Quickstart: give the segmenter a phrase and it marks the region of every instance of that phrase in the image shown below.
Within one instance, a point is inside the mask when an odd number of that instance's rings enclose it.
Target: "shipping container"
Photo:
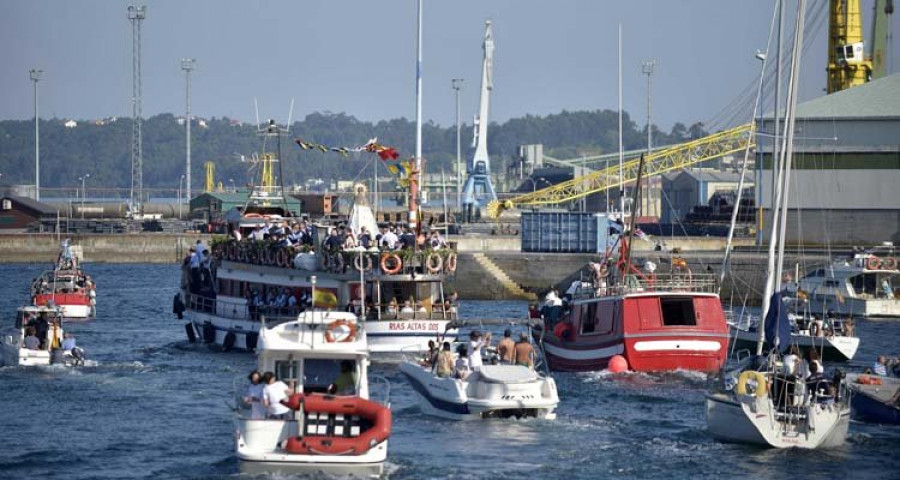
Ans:
[[[535,211],[521,213],[521,248],[523,252],[580,253],[604,253],[613,246],[622,229],[621,225],[609,219],[606,213]]]

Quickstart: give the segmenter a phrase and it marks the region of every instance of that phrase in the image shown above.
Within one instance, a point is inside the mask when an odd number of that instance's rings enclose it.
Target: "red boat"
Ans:
[[[61,246],[62,250],[57,260],[56,269],[43,272],[32,284],[32,301],[35,306],[56,306],[61,308],[63,318],[74,319],[82,319],[92,317],[94,313],[95,297],[95,285],[90,276],[85,274],[80,267],[77,257],[66,240]]]
[[[715,288],[716,282],[712,275],[692,275],[683,259],[674,258],[672,273],[655,275],[653,266],[642,271],[631,265],[627,260],[621,261],[613,268],[608,268],[609,261],[593,265],[593,282],[584,282],[574,295],[567,312],[563,313],[560,320],[547,322],[544,343],[547,360],[551,369],[559,371],[594,371],[606,369],[614,356],[622,356],[627,362],[627,368],[634,371],[666,371],[675,370],[716,371],[725,364],[728,341],[728,329],[720,300]]]

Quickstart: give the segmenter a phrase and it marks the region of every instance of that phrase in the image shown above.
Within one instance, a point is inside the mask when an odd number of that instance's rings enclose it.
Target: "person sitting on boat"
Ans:
[[[399,238],[399,245],[401,249],[411,249],[415,248],[416,244],[416,237],[409,227],[404,227],[402,235]]]
[[[389,303],[386,310],[386,316],[389,318],[396,318],[398,314],[398,300],[394,297]]]
[[[533,319],[540,319],[541,317],[541,313],[538,307],[538,304],[534,303],[529,304],[528,318]]]
[[[525,366],[529,368],[534,368],[534,363],[535,351],[529,340],[527,332],[521,332],[519,341],[515,345],[514,351],[515,355],[515,365]]]
[[[50,326],[47,316],[45,312],[41,312],[35,323],[34,327],[35,333],[40,342],[40,350],[45,350],[49,347],[46,343],[47,336]]]
[[[255,370],[248,375],[250,383],[247,390],[247,394],[244,398],[245,404],[249,405],[251,409],[251,419],[257,420],[266,418],[266,408],[263,403],[263,399],[265,386],[262,382],[262,377],[258,371]]]
[[[511,330],[507,328],[504,332],[504,337],[498,342],[497,351],[499,358],[501,364],[510,365],[514,363],[515,359],[515,351],[516,343],[511,337]]]
[[[298,306],[297,297],[289,289],[285,288],[285,290],[287,297],[287,307],[289,311],[293,313],[297,311],[297,304]]]
[[[344,250],[355,249],[357,246],[357,242],[352,230],[348,229],[345,232],[342,246]]]
[[[442,347],[442,348],[437,357],[436,364],[436,375],[441,378],[449,377],[454,374],[454,358],[451,349],[451,345],[449,341],[444,341]]]
[[[825,400],[833,400],[834,394],[831,383],[824,376],[820,366],[814,362],[809,365],[810,376],[806,380],[806,388],[810,395],[820,401]]]
[[[879,355],[876,360],[872,368],[873,375],[883,376],[887,376],[887,358],[883,355]]]
[[[372,239],[371,235],[365,226],[360,226],[360,232],[357,239],[358,246],[368,249],[372,246]]]
[[[355,368],[355,363],[351,360],[343,360],[340,364],[340,372],[333,383],[328,387],[328,391],[333,394],[340,395],[354,395],[356,391],[357,378]]]
[[[824,372],[824,368],[819,358],[818,352],[815,348],[811,348],[806,351],[805,356],[801,363],[801,374],[804,379],[808,379],[811,375],[812,370],[810,365],[817,364],[817,371],[821,373]]]
[[[339,232],[336,228],[332,228],[328,236],[323,243],[323,251],[328,253],[332,253],[340,251],[343,241],[343,240],[340,236]]]
[[[470,333],[470,339],[468,345],[468,360],[470,371],[477,371],[481,369],[483,365],[482,354],[482,349],[490,346],[491,333],[487,332],[483,337],[480,331],[475,330]]]
[[[301,225],[301,231],[303,235],[302,240],[302,245],[310,247],[314,246],[314,239],[313,234],[307,222],[302,220]]]
[[[439,232],[435,230],[431,234],[429,242],[430,247],[435,250],[446,248],[447,244],[441,236]]]
[[[453,372],[454,377],[461,380],[466,380],[471,372],[468,359],[468,352],[465,345],[460,345],[457,350],[458,356],[455,362]]]
[[[415,312],[413,308],[410,300],[406,300],[403,306],[400,311],[401,314],[412,314]]]
[[[287,416],[291,410],[280,402],[286,399],[293,393],[293,388],[289,386],[282,381],[277,379],[274,373],[270,371],[263,374],[263,382],[265,385],[263,393],[263,403],[267,410],[268,417],[271,419],[287,419]]]
[[[25,336],[23,340],[23,344],[24,348],[31,350],[39,350],[41,343],[40,339],[36,336],[36,332],[34,327],[27,327],[25,332]]]

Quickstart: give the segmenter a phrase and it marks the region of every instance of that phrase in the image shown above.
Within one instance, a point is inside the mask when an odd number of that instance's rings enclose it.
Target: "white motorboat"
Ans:
[[[540,362],[533,368],[522,365],[493,365],[491,359],[485,359],[484,364],[479,370],[471,372],[464,380],[451,375],[443,378],[436,373],[436,365],[430,365],[413,356],[406,355],[399,368],[416,393],[421,410],[426,414],[453,420],[474,420],[499,417],[533,417],[551,419],[556,418],[555,409],[559,402],[556,385],[546,368],[546,363]],[[457,327],[466,325],[462,320],[450,326]],[[479,321],[480,326],[491,322]],[[507,320],[499,324],[508,324],[512,322]],[[534,337],[529,333],[529,342]],[[536,350],[540,351],[540,341]]]
[[[900,317],[900,269],[893,245],[890,244],[853,254],[852,258],[837,259],[827,267],[816,269],[799,280],[799,288],[806,293],[811,311],[818,312],[829,312],[841,316],[882,317]]]
[[[258,365],[259,372],[273,372],[281,380],[292,385],[294,394],[283,404],[292,409],[288,419],[253,418],[250,410],[236,409],[235,428],[236,453],[243,472],[296,473],[325,472],[335,474],[378,475],[383,472],[391,426],[391,414],[388,406],[371,400],[368,375],[368,349],[366,333],[353,314],[345,312],[303,312],[293,321],[281,323],[270,328],[263,325],[259,332]],[[341,383],[335,379],[346,373],[352,386],[340,395],[330,394],[330,385]]]
[[[853,335],[853,330],[846,322],[836,318],[815,319],[807,320],[801,315],[790,313],[787,318],[791,325],[790,344],[796,345],[804,352],[811,349],[815,349],[822,360],[847,362],[853,359],[858,349],[859,343],[859,338]],[[742,316],[738,319],[728,318],[728,322],[733,352],[744,350],[754,351],[759,338],[759,318],[754,316]]]
[[[84,351],[80,348],[74,346],[74,340],[67,339],[64,334],[62,324],[63,312],[61,307],[37,306],[24,306],[18,308],[14,327],[4,332],[2,344],[0,344],[2,351],[2,365],[7,366],[44,366],[54,364],[72,366],[84,364]],[[30,336],[34,337],[33,341],[26,339]]]

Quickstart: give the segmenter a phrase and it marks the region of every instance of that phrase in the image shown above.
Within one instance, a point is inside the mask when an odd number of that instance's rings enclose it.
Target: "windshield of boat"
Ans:
[[[308,358],[303,360],[303,391],[307,393],[335,393],[343,395],[351,395],[357,393],[358,366],[356,361],[344,359],[318,359]],[[282,377],[279,370],[279,378],[296,378],[295,362],[285,372],[293,375]],[[345,361],[347,365],[341,370]],[[287,364],[289,362],[278,362]]]

